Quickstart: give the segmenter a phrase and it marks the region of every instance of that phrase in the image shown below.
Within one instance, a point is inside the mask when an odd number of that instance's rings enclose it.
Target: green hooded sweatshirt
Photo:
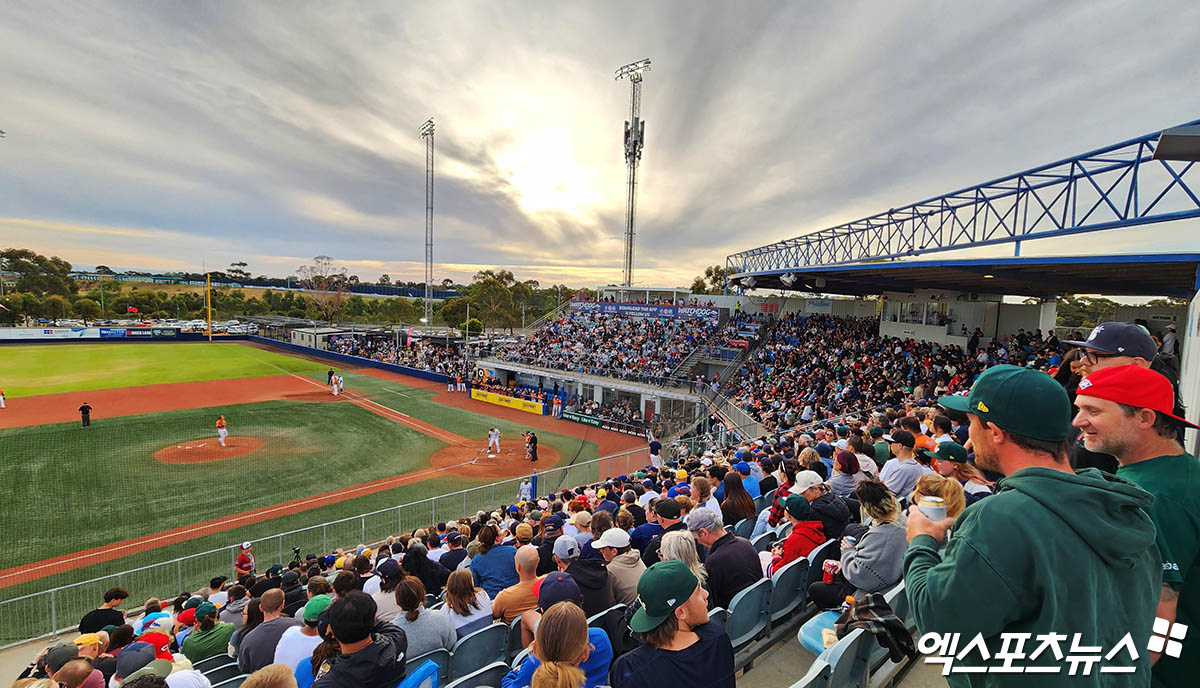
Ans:
[[[986,642],[990,658],[985,661],[976,649],[951,667],[1003,666],[995,654],[1005,648],[1001,633],[1030,633],[1023,645],[1024,658],[1011,661],[1012,667],[1062,667],[1058,673],[951,673],[947,678],[951,687],[1016,686],[1148,686],[1150,667],[1146,644],[1150,637],[1161,586],[1161,559],[1155,543],[1156,530],[1146,511],[1153,497],[1127,480],[1090,468],[1071,474],[1039,466],[1021,470],[998,482],[994,495],[972,505],[958,517],[942,557],[938,541],[924,534],[911,540],[904,561],[906,595],[919,633],[961,633],[956,652],[960,654],[979,633]],[[1088,654],[1071,652],[1074,634],[1080,634],[1078,646],[1101,646],[1100,659],[1084,677],[1084,663],[1072,677],[1068,657]],[[1037,635],[1053,633],[1067,636],[1058,646],[1063,658],[1057,659],[1052,645],[1035,660],[1028,659],[1044,641]],[[1129,633],[1138,656],[1134,662],[1125,648],[1106,662],[1103,658]],[[1100,673],[1102,667],[1136,667],[1135,673]],[[1010,641],[1008,650],[1017,650],[1019,643]]]

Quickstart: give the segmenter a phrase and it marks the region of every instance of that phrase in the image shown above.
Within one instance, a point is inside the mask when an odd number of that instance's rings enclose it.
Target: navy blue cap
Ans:
[[[1093,328],[1086,341],[1064,341],[1065,344],[1083,347],[1111,355],[1137,357],[1152,361],[1156,356],[1157,348],[1150,334],[1139,325],[1123,322],[1105,322]]]

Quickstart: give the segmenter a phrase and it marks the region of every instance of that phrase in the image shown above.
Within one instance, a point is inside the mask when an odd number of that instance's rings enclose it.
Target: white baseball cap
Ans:
[[[799,494],[824,482],[816,471],[806,470],[797,473],[795,483],[789,492],[792,494]]]
[[[252,545],[250,541],[246,541],[241,544],[241,548],[244,549],[250,549]]]
[[[619,549],[629,547],[631,542],[629,534],[621,528],[610,528],[603,532],[601,536],[595,541],[594,547],[611,547]]]

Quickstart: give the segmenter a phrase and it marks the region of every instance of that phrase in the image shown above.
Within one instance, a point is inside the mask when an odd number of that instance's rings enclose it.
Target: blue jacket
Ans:
[[[661,534],[664,530],[657,522],[653,523],[649,522],[635,528],[631,534],[631,546],[639,551],[643,551],[653,538]]]
[[[608,674],[614,653],[607,633],[601,629],[588,628],[589,641],[595,649],[590,652],[588,658],[580,667],[584,671],[586,678],[583,688],[592,688],[609,685]],[[533,652],[519,666],[511,671],[502,679],[501,688],[525,688],[530,685],[533,674],[540,662]]]
[[[485,554],[481,554],[472,558],[469,568],[473,575],[476,585],[485,590],[489,596],[494,599],[500,591],[519,582],[519,578],[515,566],[515,560],[516,548],[510,545],[498,545],[493,547]]]

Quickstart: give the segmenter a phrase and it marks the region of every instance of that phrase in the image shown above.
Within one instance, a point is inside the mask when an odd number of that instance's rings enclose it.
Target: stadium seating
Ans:
[[[768,531],[752,539],[752,543],[758,552],[765,552],[769,550],[771,543],[777,539],[776,533],[773,531]]]
[[[741,520],[735,524],[733,532],[738,537],[749,539],[754,527],[755,519],[747,518]]]
[[[440,679],[440,669],[439,665],[432,661],[426,660],[414,669],[406,672],[406,678],[397,684],[396,688],[438,688]]]
[[[213,683],[213,688],[237,688],[251,675],[247,673],[243,673],[232,677],[218,683],[216,682]]]
[[[230,664],[236,664],[236,660],[223,653],[199,661],[193,664],[193,669],[206,673],[222,666]]]
[[[478,686],[499,687],[502,680],[509,670],[509,666],[502,662],[495,662],[460,678],[449,684],[446,688],[474,688]]]
[[[427,661],[431,661],[439,667],[439,674],[442,679],[447,679],[450,675],[451,653],[443,648],[439,648],[423,654],[407,661],[406,669],[409,673],[415,670]]]
[[[522,644],[521,617],[519,614],[509,625],[507,644],[507,648],[506,659],[510,661],[522,650]]]
[[[504,623],[494,623],[487,627],[471,633],[458,640],[450,653],[450,677],[456,679],[478,670],[494,662],[502,662],[506,656],[509,628]]]
[[[236,660],[229,663],[221,665],[208,671],[202,672],[214,686],[229,679],[239,675],[240,671],[237,664]]]
[[[771,589],[771,580],[762,579],[734,596],[730,603],[728,620],[725,625],[735,652],[742,648],[763,633],[768,625],[767,612]]]
[[[803,585],[810,565],[808,558],[801,558],[789,563],[775,572],[771,579],[771,588],[768,606],[768,619],[773,628],[787,619],[793,611],[807,602],[807,587]]]
[[[521,664],[532,652],[532,645],[520,651],[513,659],[510,664],[511,668],[514,669],[518,668]]]

